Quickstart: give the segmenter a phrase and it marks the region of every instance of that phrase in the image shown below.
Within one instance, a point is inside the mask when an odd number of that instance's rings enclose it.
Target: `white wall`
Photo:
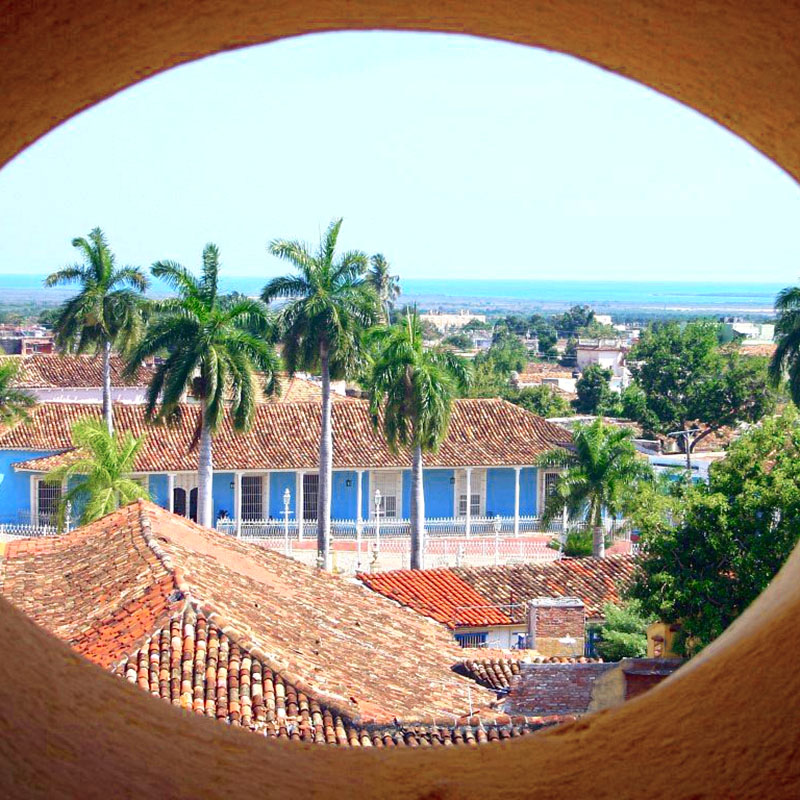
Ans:
[[[38,388],[29,390],[40,403],[61,402],[96,404],[102,402],[102,389],[98,387],[84,388],[66,387],[58,388]],[[112,387],[112,402],[127,404],[144,404],[146,400],[146,387]]]

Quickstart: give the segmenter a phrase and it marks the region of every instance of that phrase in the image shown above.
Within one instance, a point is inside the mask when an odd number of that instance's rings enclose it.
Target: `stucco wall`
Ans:
[[[48,455],[52,455],[54,451],[22,451],[2,450],[0,454],[0,522],[4,523],[27,522],[31,511],[30,502],[30,472],[16,472],[11,465],[16,462]]]

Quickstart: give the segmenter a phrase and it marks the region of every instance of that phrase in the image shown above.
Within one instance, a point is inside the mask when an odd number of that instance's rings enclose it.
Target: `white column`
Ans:
[[[304,471],[297,471],[297,478],[296,501],[296,512],[295,516],[298,524],[298,540],[303,540],[303,524],[304,520],[303,516],[304,508],[304,490],[303,483]]]
[[[520,489],[520,481],[521,467],[517,466],[514,467],[515,473],[514,509],[514,534],[515,536],[519,534]]]
[[[174,500],[175,478],[175,474],[170,472],[171,473],[167,473],[167,507],[170,512],[174,513]]]
[[[242,495],[242,474],[239,470],[234,473],[234,507],[235,529],[236,537],[241,538]]]
[[[363,483],[363,478],[364,470],[357,470],[356,489],[356,533],[357,555],[356,564],[359,571],[361,568],[362,524]]]
[[[38,525],[38,482],[36,474],[30,474],[30,524],[34,526]]]
[[[465,474],[466,500],[465,527],[465,535],[469,536],[471,532],[471,481],[472,467],[465,467]]]

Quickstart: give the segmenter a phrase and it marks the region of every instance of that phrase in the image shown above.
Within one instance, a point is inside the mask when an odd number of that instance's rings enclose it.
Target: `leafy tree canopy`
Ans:
[[[577,398],[574,402],[575,411],[582,414],[600,414],[605,412],[610,403],[612,393],[609,384],[612,375],[611,371],[596,364],[592,364],[585,369],[576,383]]]
[[[603,611],[604,622],[599,628],[601,639],[596,646],[596,650],[605,661],[618,661],[624,658],[643,658],[647,652],[647,626],[657,619],[654,616],[643,611],[641,604],[634,600],[630,600],[622,605],[606,604]]]
[[[562,314],[556,315],[552,318],[552,322],[560,336],[568,337],[576,334],[579,330],[587,327],[594,320],[594,311],[587,305],[575,305]]]
[[[767,379],[765,359],[741,357],[738,353],[721,350],[717,344],[716,325],[705,322],[683,324],[669,323],[647,329],[630,354],[629,361],[634,379],[645,394],[645,406],[638,419],[661,433],[685,429],[699,421],[701,431],[693,438],[692,449],[701,440],[722,427],[740,422],[756,422],[775,408],[776,396]]]
[[[670,506],[673,513],[640,517],[642,554],[629,595],[640,601],[645,612],[657,615],[662,621],[682,624],[682,634],[677,645],[691,654],[715,639],[764,589],[792,551],[800,535],[800,429],[795,412],[768,419],[733,443],[725,460],[711,467],[709,484],[676,487],[681,503]]]
[[[572,415],[572,409],[568,400],[553,387],[546,384],[536,386],[526,387],[516,391],[512,390],[499,394],[505,399],[533,413],[543,417],[560,417]]]

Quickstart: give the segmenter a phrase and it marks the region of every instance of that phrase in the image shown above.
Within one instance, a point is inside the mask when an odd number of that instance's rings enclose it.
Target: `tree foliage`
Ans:
[[[66,484],[67,488],[59,503],[58,516],[58,527],[63,530],[68,507],[79,514],[79,525],[85,525],[110,513],[122,506],[141,498],[150,499],[147,490],[130,476],[135,466],[135,458],[146,440],[146,435],[136,438],[132,433],[115,431],[112,435],[102,421],[82,418],[73,425],[71,434],[75,452],[67,455],[67,463],[49,472],[44,478],[48,483]]]
[[[596,650],[605,661],[618,661],[624,658],[641,658],[647,655],[647,626],[657,619],[651,614],[645,613],[638,601],[630,600],[621,605],[605,604],[603,611],[604,622],[599,627],[601,639],[596,643]]]
[[[505,399],[529,411],[542,417],[564,417],[572,414],[572,409],[569,402],[555,387],[545,384],[527,387],[517,390],[509,390],[499,395]]]
[[[652,471],[648,464],[639,457],[632,442],[632,431],[605,424],[600,418],[589,425],[577,425],[573,431],[573,451],[553,450],[541,456],[539,467],[564,467],[565,471],[561,474],[545,504],[543,516],[544,525],[557,518],[566,510],[569,520],[585,522],[594,528],[594,556],[602,556],[604,551],[603,511],[614,515],[627,510],[639,484],[652,479]]]
[[[576,383],[577,398],[574,402],[574,407],[577,413],[584,414],[600,414],[605,413],[610,403],[612,393],[609,385],[612,375],[611,371],[596,364],[592,364],[585,368]]]
[[[692,447],[720,428],[740,422],[756,422],[774,409],[776,397],[767,380],[766,363],[763,359],[743,357],[736,352],[721,350],[717,344],[716,327],[710,323],[700,322],[683,325],[672,323],[650,327],[630,353],[631,370],[635,380],[646,396],[640,421],[655,428],[656,432],[666,433],[675,430],[683,430],[699,422],[700,432],[693,438]]]
[[[786,374],[790,394],[795,404],[800,406],[800,286],[790,286],[781,291],[775,301],[775,310],[778,316],[775,329],[776,350],[769,364],[769,373],[773,385],[778,386]]]
[[[587,305],[575,305],[565,312],[552,318],[552,322],[558,332],[558,336],[567,337],[577,335],[581,329],[584,329],[591,324],[594,319],[594,311]]]
[[[629,595],[639,600],[644,610],[667,622],[682,624],[681,647],[692,653],[715,639],[762,592],[788,556],[800,537],[800,431],[796,414],[790,412],[779,418],[770,418],[741,437],[731,447],[725,460],[712,466],[709,484],[679,486],[680,504],[672,504],[672,513],[640,520],[643,551]]]
[[[16,383],[19,371],[19,363],[10,358],[3,358],[0,362],[0,425],[10,425],[20,420],[28,419],[28,411],[36,405],[36,398],[30,393],[23,389],[17,387]]]

